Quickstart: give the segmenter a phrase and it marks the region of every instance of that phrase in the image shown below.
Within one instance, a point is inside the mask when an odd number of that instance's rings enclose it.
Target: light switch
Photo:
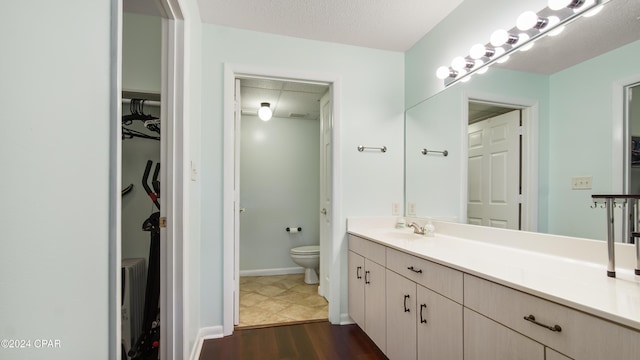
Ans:
[[[397,216],[400,215],[400,210],[399,203],[394,202],[393,204],[392,202],[392,214],[393,216]]]

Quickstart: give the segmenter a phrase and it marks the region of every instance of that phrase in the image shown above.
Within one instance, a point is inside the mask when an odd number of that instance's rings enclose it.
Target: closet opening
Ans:
[[[187,189],[183,181],[184,165],[188,158],[188,115],[185,108],[185,90],[190,85],[185,74],[186,54],[184,45],[187,41],[184,16],[178,0],[140,1],[113,0],[112,42],[114,51],[112,63],[114,76],[112,90],[114,120],[111,143],[112,149],[112,225],[113,232],[110,245],[110,341],[115,351],[112,358],[133,359],[151,358],[167,360],[188,358],[190,349],[184,343],[184,329],[189,327],[183,304],[189,286],[184,284],[183,249],[188,238],[184,223],[189,206]]]

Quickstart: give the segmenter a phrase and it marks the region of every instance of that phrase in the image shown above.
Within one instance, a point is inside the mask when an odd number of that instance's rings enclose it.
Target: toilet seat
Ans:
[[[319,253],[319,245],[311,245],[309,246],[304,246],[296,247],[291,249],[290,252],[293,255],[318,255]]]

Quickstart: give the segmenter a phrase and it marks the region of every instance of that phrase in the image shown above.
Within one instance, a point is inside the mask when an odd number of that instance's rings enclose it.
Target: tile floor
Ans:
[[[317,293],[318,285],[309,285],[304,283],[304,274],[294,274],[292,275],[262,276],[246,276],[240,278],[240,319],[238,327],[256,326],[300,321],[328,319],[328,301]]]

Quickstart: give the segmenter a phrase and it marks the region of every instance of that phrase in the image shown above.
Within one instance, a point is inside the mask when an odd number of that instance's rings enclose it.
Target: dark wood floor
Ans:
[[[327,321],[252,329],[236,330],[233,335],[220,339],[204,340],[200,360],[223,359],[235,360],[272,359],[302,359],[306,360],[319,359],[329,359],[333,360],[344,359],[388,359],[357,325],[332,325]]]

